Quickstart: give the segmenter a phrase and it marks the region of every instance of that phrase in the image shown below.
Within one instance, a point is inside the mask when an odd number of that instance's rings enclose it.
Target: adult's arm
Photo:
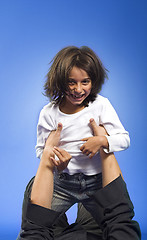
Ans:
[[[49,240],[53,239],[52,226],[58,217],[60,213],[51,210],[51,204],[53,193],[53,175],[54,165],[51,159],[55,157],[54,156],[53,147],[57,145],[60,138],[60,134],[62,129],[62,125],[58,123],[58,127],[56,131],[51,133],[49,137],[46,142],[46,143],[40,163],[31,189],[31,193],[30,198],[27,203],[26,209],[25,218],[22,225],[22,230],[17,240],[42,240],[44,239]],[[62,161],[69,161],[66,152],[62,152],[63,156]],[[64,159],[64,154],[66,155]],[[69,159],[71,157],[68,155]]]

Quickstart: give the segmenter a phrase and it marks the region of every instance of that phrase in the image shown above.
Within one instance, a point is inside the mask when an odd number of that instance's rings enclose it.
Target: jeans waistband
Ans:
[[[84,180],[89,180],[93,178],[97,179],[98,178],[102,178],[102,173],[99,173],[95,175],[86,175],[82,173],[78,173],[71,175],[70,175],[67,173],[61,173],[56,175],[61,179],[69,180],[72,179],[73,181],[73,179],[77,180],[86,179]]]

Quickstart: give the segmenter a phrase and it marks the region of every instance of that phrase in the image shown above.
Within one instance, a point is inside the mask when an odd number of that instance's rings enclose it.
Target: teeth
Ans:
[[[78,96],[72,95],[76,98],[80,98],[84,95]]]
[[[76,96],[78,95],[71,94],[71,97],[75,99],[79,99],[83,97],[84,95],[85,94],[80,95]]]

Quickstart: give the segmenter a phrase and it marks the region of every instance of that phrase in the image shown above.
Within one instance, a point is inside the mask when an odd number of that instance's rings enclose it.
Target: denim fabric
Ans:
[[[90,195],[94,194],[97,190],[102,188],[102,175],[101,173],[96,175],[90,176],[85,175],[82,173],[77,173],[73,175],[70,175],[66,173],[57,174],[57,172],[54,177],[54,191],[52,203],[52,209],[56,211],[64,213],[65,212],[74,204],[80,202],[82,202],[86,209],[92,213],[94,211],[94,207],[88,195]]]
[[[82,207],[78,207],[78,210],[76,223],[77,224],[69,226],[67,221],[66,215],[62,215],[58,220],[55,225],[52,229],[54,233],[54,239],[58,239],[58,237],[56,236],[63,235],[65,238],[66,229],[68,229],[68,225],[69,227],[69,231],[76,231],[76,226],[80,228],[83,231],[84,228],[87,233],[88,239],[102,239],[102,232],[99,226],[98,225],[91,216],[85,209],[85,208],[81,206]],[[34,177],[33,177],[28,184],[25,191],[23,203],[22,212],[22,227],[26,221],[26,210],[28,202],[28,200],[30,197],[31,192],[34,179]],[[60,174],[57,178],[63,179],[61,180],[70,178],[70,176],[65,174]],[[96,185],[101,185],[101,176],[97,177],[98,176],[93,177],[98,180],[98,184]],[[21,240],[22,239],[20,236],[20,235],[24,230],[21,229],[21,230],[17,238],[17,240]],[[83,182],[88,178],[90,182],[91,177],[83,176]],[[82,177],[82,174],[77,174],[79,175],[75,176],[76,179]],[[84,239],[83,237],[80,239]],[[95,207],[94,210],[95,212]],[[90,238],[89,236],[90,233]]]

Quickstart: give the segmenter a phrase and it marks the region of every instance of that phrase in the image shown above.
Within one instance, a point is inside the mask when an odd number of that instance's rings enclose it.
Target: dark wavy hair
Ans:
[[[97,95],[100,91],[104,82],[105,78],[109,78],[107,76],[107,71],[104,67],[98,56],[95,54],[93,50],[86,46],[83,46],[79,48],[74,46],[68,46],[59,51],[56,56],[55,56],[51,62],[52,63],[48,73],[47,76],[44,86],[45,96],[49,97],[50,100],[56,104],[59,104],[63,98],[66,94],[66,92],[68,89],[68,82],[69,74],[71,70],[73,67],[77,67],[86,71],[92,82],[92,88],[90,94],[84,101],[83,103],[86,107],[90,101],[94,101]]]

